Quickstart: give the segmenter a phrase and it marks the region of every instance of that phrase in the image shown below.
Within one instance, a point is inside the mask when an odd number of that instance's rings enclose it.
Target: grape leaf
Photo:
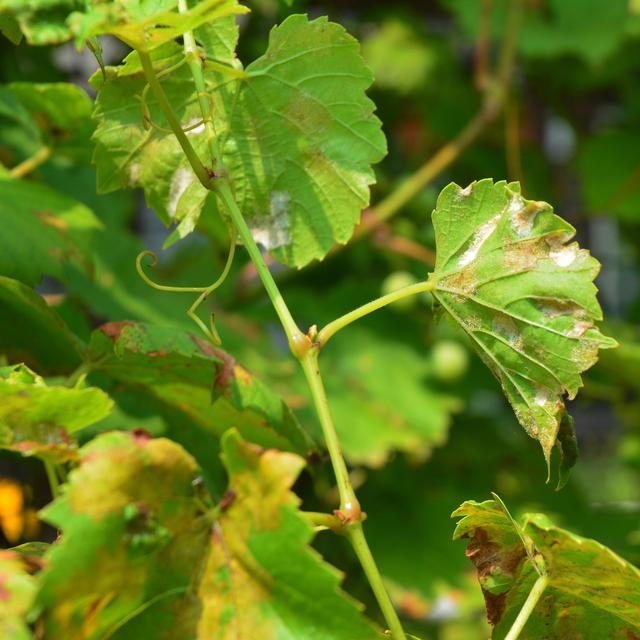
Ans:
[[[84,43],[88,38],[102,34],[112,34],[133,48],[139,50],[149,51],[177,38],[186,32],[221,17],[246,13],[248,9],[238,4],[236,0],[199,0],[185,15],[177,12],[177,0],[157,0],[151,3],[144,0],[117,0],[106,3],[98,0],[87,3],[86,12],[77,12],[70,16],[69,22],[78,43]]]
[[[60,82],[53,83],[15,82],[8,85],[7,89],[29,113],[38,131],[38,141],[40,146],[47,146],[53,149],[56,154],[65,156],[79,162],[89,162],[89,140],[94,127],[91,121],[92,102],[84,91],[73,84]]]
[[[240,86],[225,148],[225,163],[235,189],[237,200],[256,240],[287,264],[300,267],[327,254],[335,242],[346,243],[362,211],[369,204],[369,186],[375,179],[371,166],[386,154],[386,144],[379,120],[373,114],[374,106],[364,93],[373,80],[360,55],[358,42],[339,25],[322,17],[309,22],[305,15],[292,15],[271,31],[268,48],[264,55],[249,65]]]
[[[26,562],[16,551],[2,549],[0,553],[0,636],[5,640],[31,640],[34,636],[25,621],[26,614],[30,608],[36,592],[36,580],[30,573]]]
[[[23,365],[15,365],[10,367],[0,367],[0,448],[61,462],[75,458],[77,447],[71,433],[99,421],[110,413],[113,403],[102,390],[94,388],[77,389],[60,386],[48,386],[41,377]]]
[[[223,458],[229,474],[228,506],[221,515],[214,530],[214,540],[198,592],[203,604],[203,611],[198,630],[198,640],[235,640],[239,638],[251,638],[259,629],[259,637],[268,640],[284,640],[290,638],[302,640],[361,640],[381,638],[381,634],[359,614],[355,604],[339,590],[339,576],[336,570],[323,563],[320,557],[308,547],[312,534],[311,528],[296,510],[300,500],[289,490],[303,467],[303,461],[295,455],[272,450],[262,451],[242,441],[236,431],[230,431],[223,437]]]
[[[185,413],[205,430],[219,437],[231,426],[236,426],[245,438],[262,446],[273,447],[307,455],[315,450],[315,444],[302,428],[283,401],[243,368],[227,353],[203,340],[183,331],[141,323],[121,322],[107,324],[93,334],[89,349],[89,356],[95,370],[102,372],[123,383],[138,387],[164,404]]]
[[[42,297],[21,282],[0,276],[0,351],[12,362],[25,362],[42,372],[69,373],[81,363],[84,348],[81,342],[69,329],[61,318],[50,308]]]
[[[12,18],[18,25],[29,44],[36,45],[58,44],[67,41],[72,37],[72,32],[67,23],[67,18],[72,11],[83,9],[86,3],[81,0],[31,0],[27,3],[23,0],[0,0],[0,9],[8,18]]]
[[[3,231],[0,242],[0,275],[11,277],[32,285],[36,285],[44,274],[63,280],[65,262],[70,262],[86,271],[91,271],[90,243],[93,233],[102,226],[92,212],[84,205],[42,184],[16,179],[4,179],[0,177],[0,213],[3,223]]]
[[[245,13],[249,10],[237,4],[237,0],[201,0],[185,14],[177,12],[177,0],[116,0],[112,2],[68,0],[32,0],[28,3],[21,0],[0,0],[0,10],[16,20],[29,43],[39,45],[60,43],[75,37],[77,45],[81,45],[96,35],[105,34],[114,35],[134,49],[150,50],[180,36],[184,33],[220,16]]]
[[[95,640],[113,637],[119,639],[149,637],[168,639],[193,637],[198,611],[198,602],[187,593],[198,580],[201,562],[210,538],[210,521],[203,516],[198,495],[198,468],[193,459],[178,445],[166,439],[150,439],[142,434],[114,432],[99,436],[81,450],[81,465],[70,474],[66,492],[41,513],[44,519],[63,531],[63,535],[48,552],[49,567],[42,574],[36,603],[44,636],[81,640]]]
[[[542,638],[602,638],[626,640],[640,636],[640,571],[597,541],[581,537],[556,526],[544,514],[526,514],[520,522],[525,544],[536,554],[536,561],[543,566],[549,583],[519,637],[523,640],[538,640]],[[494,625],[493,639],[504,638],[522,607],[538,575],[534,570],[515,527],[497,502],[491,500],[480,503],[468,500],[451,517],[461,518],[454,533],[454,539],[470,538],[467,556],[474,562],[485,597],[489,621]]]
[[[165,225],[186,220],[185,226],[178,235],[182,237],[192,230],[208,197],[214,198],[198,181],[172,132],[166,131],[167,125],[152,92],[147,92],[145,100],[148,119],[163,129],[144,124],[139,98],[147,84],[137,53],[133,52],[125,60],[124,64],[118,67],[107,67],[106,80],[100,71],[90,81],[98,89],[94,117],[99,122],[93,137],[95,145],[93,160],[97,168],[98,192],[106,192],[127,187],[143,187],[148,206],[154,209]],[[187,135],[201,158],[205,158],[208,150],[201,123],[202,117],[193,80],[188,65],[174,66],[184,60],[184,52],[176,43],[170,43],[152,51],[151,56],[156,74],[164,74],[161,80],[163,88],[178,118],[188,130]],[[228,79],[215,72],[206,73],[207,88],[214,103],[213,124],[217,131],[224,129],[225,115],[223,93]],[[224,47],[220,53],[209,36],[207,54],[213,57],[224,56]],[[228,30],[229,21],[220,19],[220,30]],[[223,41],[235,49],[235,42]]]
[[[223,158],[240,205],[256,240],[285,262],[298,266],[325,255],[335,242],[346,242],[369,199],[369,186],[374,180],[371,164],[380,160],[387,150],[373,104],[364,94],[372,79],[359,54],[357,42],[339,26],[322,18],[309,22],[305,16],[293,15],[272,31],[268,51],[241,73],[233,55],[238,32],[228,19],[219,19],[195,31],[208,57],[229,68],[227,74],[205,62],[204,78],[213,104],[213,121],[220,145],[224,143]],[[131,97],[142,93],[146,83],[136,53],[132,53],[121,67],[109,68],[106,82],[99,73],[93,79],[99,90],[94,117],[99,121],[95,135],[99,190],[106,191],[127,186],[143,186],[149,206],[153,207],[165,224],[180,222],[169,243],[192,232],[204,207],[217,211],[215,199],[198,182],[173,135],[153,127],[144,129],[139,102]],[[188,67],[174,67],[184,57],[181,49],[172,42],[152,52],[153,65],[180,120],[188,130],[187,134],[202,159],[208,156],[207,148],[195,89]],[[147,93],[146,102],[151,121],[167,128],[154,97]]]
[[[562,396],[574,397],[582,383],[580,373],[596,363],[598,349],[616,347],[616,342],[600,333],[594,323],[602,318],[593,280],[599,269],[599,263],[575,243],[566,244],[576,233],[572,226],[554,214],[548,203],[523,200],[517,183],[494,182],[488,178],[463,188],[451,183],[440,194],[433,216],[436,237],[437,257],[435,270],[431,277],[435,286],[433,294],[439,305],[470,337],[477,352],[498,379],[519,421],[528,434],[540,442],[548,467],[565,412]],[[571,441],[570,425],[565,422],[562,441]]]

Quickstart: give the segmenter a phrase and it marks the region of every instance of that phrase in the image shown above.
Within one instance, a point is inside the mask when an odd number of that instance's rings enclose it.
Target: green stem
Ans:
[[[515,640],[519,637],[531,614],[535,608],[548,583],[548,579],[547,575],[540,575],[534,584],[524,604],[512,626],[504,640]]]
[[[381,575],[368,545],[361,522],[354,522],[346,528],[346,534],[350,541],[358,558],[376,598],[391,633],[392,640],[406,640],[406,635],[385,587]]]
[[[148,53],[144,51],[138,50],[139,57],[148,83],[156,98],[158,104],[184,152],[191,166],[199,180],[205,188],[210,188],[211,182],[211,176],[201,161],[182,128],[164,91],[155,73],[151,59]]]
[[[155,74],[151,60],[145,52],[139,52],[144,72],[163,112],[183,149],[193,169],[205,188],[215,191],[231,218],[237,232],[251,258],[287,336],[291,351],[300,362],[307,378],[325,437],[341,498],[341,510],[335,513],[343,525],[354,529],[348,535],[354,547],[391,631],[393,640],[407,640],[383,583],[365,539],[361,524],[362,515],[360,507],[350,482],[346,465],[328,406],[326,395],[317,364],[318,350],[309,337],[301,332],[293,318],[239,208],[226,178],[212,179],[195,152],[180,125]]]
[[[52,496],[55,500],[60,494],[60,483],[56,471],[56,465],[52,462],[47,459],[43,460],[45,470],[48,480]]]
[[[308,382],[322,428],[325,441],[330,457],[337,483],[340,499],[340,510],[336,512],[336,516],[343,526],[342,531],[350,540],[392,635],[393,640],[407,640],[399,619],[384,585],[383,580],[366,540],[362,526],[362,511],[350,481],[347,468],[330,411],[327,398],[318,365],[319,350],[315,348],[310,350],[299,359]]]
[[[212,112],[210,100],[203,74],[202,61],[197,51],[197,46],[192,32],[188,31],[183,34],[184,48],[185,54],[198,94],[198,100],[200,107],[206,135],[207,142],[209,149],[211,165],[215,166],[219,158],[219,150],[217,147],[215,130],[212,118]],[[181,14],[188,13],[187,0],[178,0],[178,7]]]
[[[407,286],[380,297],[370,302],[363,305],[331,322],[319,331],[317,340],[323,347],[333,335],[343,328],[355,321],[381,308],[405,297],[411,296],[419,293],[431,291],[435,288],[436,284],[435,280],[429,280]]]
[[[224,204],[244,245],[254,264],[260,278],[280,320],[288,339],[292,353],[297,354],[307,340],[306,336],[301,332],[293,318],[264,259],[260,250],[254,240],[250,230],[240,211],[226,179],[220,179],[215,182],[215,191]]]
[[[52,149],[45,146],[40,149],[32,156],[14,167],[10,170],[10,174],[12,177],[19,178],[23,177],[38,167],[51,157]]]
[[[323,432],[324,437],[335,475],[340,498],[340,511],[337,515],[347,521],[359,520],[361,516],[361,509],[351,484],[346,463],[344,459],[338,437],[330,411],[326,394],[318,365],[318,349],[311,349],[299,359],[308,383]]]

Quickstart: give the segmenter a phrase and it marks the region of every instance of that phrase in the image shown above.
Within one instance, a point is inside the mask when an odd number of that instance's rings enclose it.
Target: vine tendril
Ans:
[[[153,281],[144,271],[142,262],[145,257],[150,257],[149,265],[154,267],[157,263],[157,256],[153,251],[147,250],[141,252],[136,259],[136,270],[145,283],[157,290],[169,292],[192,293],[201,293],[185,313],[194,321],[211,342],[218,347],[222,342],[215,324],[215,314],[211,312],[208,327],[196,313],[199,306],[218,288],[223,284],[227,277],[231,268],[235,254],[237,233],[234,228],[230,234],[230,246],[227,259],[223,271],[214,283],[206,287],[184,287],[163,285]]]

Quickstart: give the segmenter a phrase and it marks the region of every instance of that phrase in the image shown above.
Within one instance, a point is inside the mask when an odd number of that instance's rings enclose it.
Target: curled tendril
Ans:
[[[154,282],[144,271],[142,263],[145,257],[150,257],[149,266],[157,265],[157,256],[154,252],[147,250],[141,252],[136,259],[136,268],[141,278],[150,286],[161,291],[174,292],[201,293],[186,312],[187,314],[198,326],[214,345],[219,346],[222,342],[215,324],[215,313],[210,314],[208,327],[199,317],[196,312],[199,306],[218,288],[223,284],[227,277],[231,268],[235,254],[237,232],[233,230],[230,235],[230,246],[227,259],[223,271],[214,283],[206,287],[181,287],[164,285]]]

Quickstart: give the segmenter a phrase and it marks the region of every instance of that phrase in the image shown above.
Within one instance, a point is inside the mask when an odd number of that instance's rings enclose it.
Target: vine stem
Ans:
[[[202,70],[202,61],[197,51],[197,46],[192,32],[188,31],[183,34],[184,49],[188,64],[193,77],[198,94],[198,100],[204,124],[207,142],[209,148],[210,158],[213,167],[216,163],[219,155],[219,151],[217,147],[215,128],[212,120],[212,116],[208,94]],[[188,13],[188,9],[187,0],[178,0],[178,8],[180,13],[184,14]]]
[[[328,324],[320,330],[316,339],[323,347],[333,335],[346,326],[359,319],[383,307],[403,298],[423,292],[428,292],[433,290],[436,286],[436,280],[428,280],[404,287],[369,302],[338,318]]]
[[[544,574],[538,577],[531,590],[522,608],[504,640],[516,640],[519,636],[536,606],[548,583],[548,576]]]
[[[225,178],[217,179],[214,185],[215,191],[224,204],[242,241],[254,264],[260,278],[280,320],[289,342],[292,353],[297,354],[308,339],[300,330],[293,318],[266,263],[238,206],[232,193],[230,185]]]
[[[151,58],[147,52],[141,50],[137,50],[146,79],[154,94],[159,106],[162,111],[197,177],[203,186],[208,189],[211,185],[211,176],[201,161],[195,150],[188,139],[156,75]]]
[[[40,149],[33,155],[11,169],[10,174],[12,177],[19,178],[23,177],[38,167],[51,157],[52,153],[52,149],[46,145]]]
[[[392,635],[393,640],[406,640],[406,636],[370,550],[362,526],[363,514],[350,481],[346,464],[332,418],[318,365],[319,343],[314,344],[309,336],[302,333],[292,316],[240,210],[226,177],[214,177],[206,170],[186,136],[155,74],[151,59],[145,52],[139,51],[144,72],[163,112],[193,169],[205,188],[214,191],[225,207],[241,240],[254,264],[268,296],[279,318],[288,340],[291,351],[300,363],[305,374],[323,432],[338,486],[341,501],[340,508],[335,514],[343,525],[344,534],[348,537],[360,562]]]

